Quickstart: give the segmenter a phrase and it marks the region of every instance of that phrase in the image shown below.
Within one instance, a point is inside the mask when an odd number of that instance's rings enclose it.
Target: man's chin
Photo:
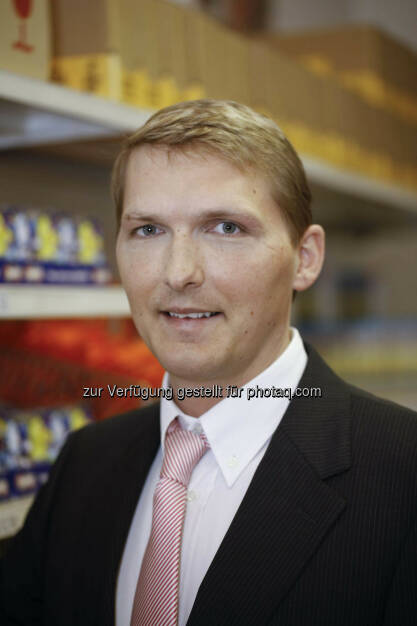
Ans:
[[[158,359],[166,371],[169,372],[171,382],[180,381],[184,381],[188,384],[200,385],[212,379],[217,378],[218,370],[215,365],[213,360],[203,359],[192,359],[185,356],[180,359],[176,358]]]

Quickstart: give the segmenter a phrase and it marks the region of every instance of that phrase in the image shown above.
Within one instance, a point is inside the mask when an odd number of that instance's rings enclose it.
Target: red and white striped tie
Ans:
[[[209,446],[208,442],[204,434],[197,435],[190,431],[182,430],[176,417],[168,427],[165,440],[165,453],[160,478],[155,489],[153,504],[153,512],[151,533],[142,564],[134,599],[130,626],[176,626],[178,622],[179,580],[182,530],[185,515],[187,496],[187,489],[193,469]]]

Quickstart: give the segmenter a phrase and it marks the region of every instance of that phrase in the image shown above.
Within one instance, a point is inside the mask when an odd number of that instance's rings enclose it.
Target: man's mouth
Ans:
[[[169,317],[180,319],[196,319],[209,318],[214,316],[219,315],[219,312],[213,312],[209,311],[203,312],[192,312],[182,313],[171,311],[164,311],[163,313]]]
[[[223,313],[218,311],[214,311],[199,309],[175,307],[175,310],[161,310],[160,314],[162,315],[163,323],[165,327],[175,333],[180,333],[181,337],[200,337],[200,333],[205,333],[208,329],[212,329],[219,324],[221,319],[223,319]]]

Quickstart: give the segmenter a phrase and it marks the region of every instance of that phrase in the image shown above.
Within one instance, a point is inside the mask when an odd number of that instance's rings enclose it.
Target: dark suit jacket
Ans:
[[[308,345],[309,359],[300,386],[322,388],[322,398],[294,398],[276,431],[226,535],[200,587],[188,622],[189,626],[375,626],[409,626],[417,624],[417,419],[415,413],[351,387],[340,380]],[[85,427],[69,437],[53,469],[48,484],[42,488],[24,526],[7,553],[2,569],[1,624],[64,626],[114,625],[116,582],[123,549],[140,492],[159,445],[159,411],[157,405]]]

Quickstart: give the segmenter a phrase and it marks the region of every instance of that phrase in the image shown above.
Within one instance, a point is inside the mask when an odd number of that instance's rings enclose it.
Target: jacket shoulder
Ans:
[[[339,405],[343,402],[350,405],[350,411],[353,418],[357,420],[365,419],[369,421],[374,421],[384,424],[401,424],[417,437],[417,412],[413,410],[386,399],[381,398],[351,384],[344,380],[325,362],[311,345],[305,342],[305,346],[309,357],[306,373],[309,369],[308,375],[303,377],[301,382],[309,386],[321,386],[334,397],[334,402]]]
[[[351,399],[352,440],[357,460],[364,459],[365,455],[372,459],[374,472],[380,471],[388,472],[391,477],[397,475],[399,479],[411,485],[417,496],[417,412],[391,401],[380,398],[360,389],[349,385]]]
[[[105,448],[107,460],[114,453],[128,446],[133,439],[139,440],[150,437],[155,438],[159,432],[159,403],[154,403],[148,406],[136,409],[95,422],[89,424],[70,434],[67,439],[68,445],[79,458],[85,455],[91,459]]]
[[[323,388],[322,402],[305,404],[305,412],[314,413],[316,425],[310,426],[310,420],[300,420],[304,431],[307,429],[311,439],[323,438],[323,431],[328,432],[327,444],[331,450],[336,451],[350,462],[374,476],[379,472],[394,476],[403,479],[417,491],[417,423],[417,413],[413,410],[376,396],[343,380],[329,367],[312,346],[305,344],[309,358],[305,374],[300,385]],[[297,434],[298,440],[302,439],[301,435]]]
[[[366,417],[369,419],[375,419],[383,422],[399,424],[401,423],[408,427],[417,437],[417,412],[412,409],[401,405],[389,400],[376,396],[371,393],[347,383],[346,384],[351,396],[351,402],[352,414],[361,417]]]

